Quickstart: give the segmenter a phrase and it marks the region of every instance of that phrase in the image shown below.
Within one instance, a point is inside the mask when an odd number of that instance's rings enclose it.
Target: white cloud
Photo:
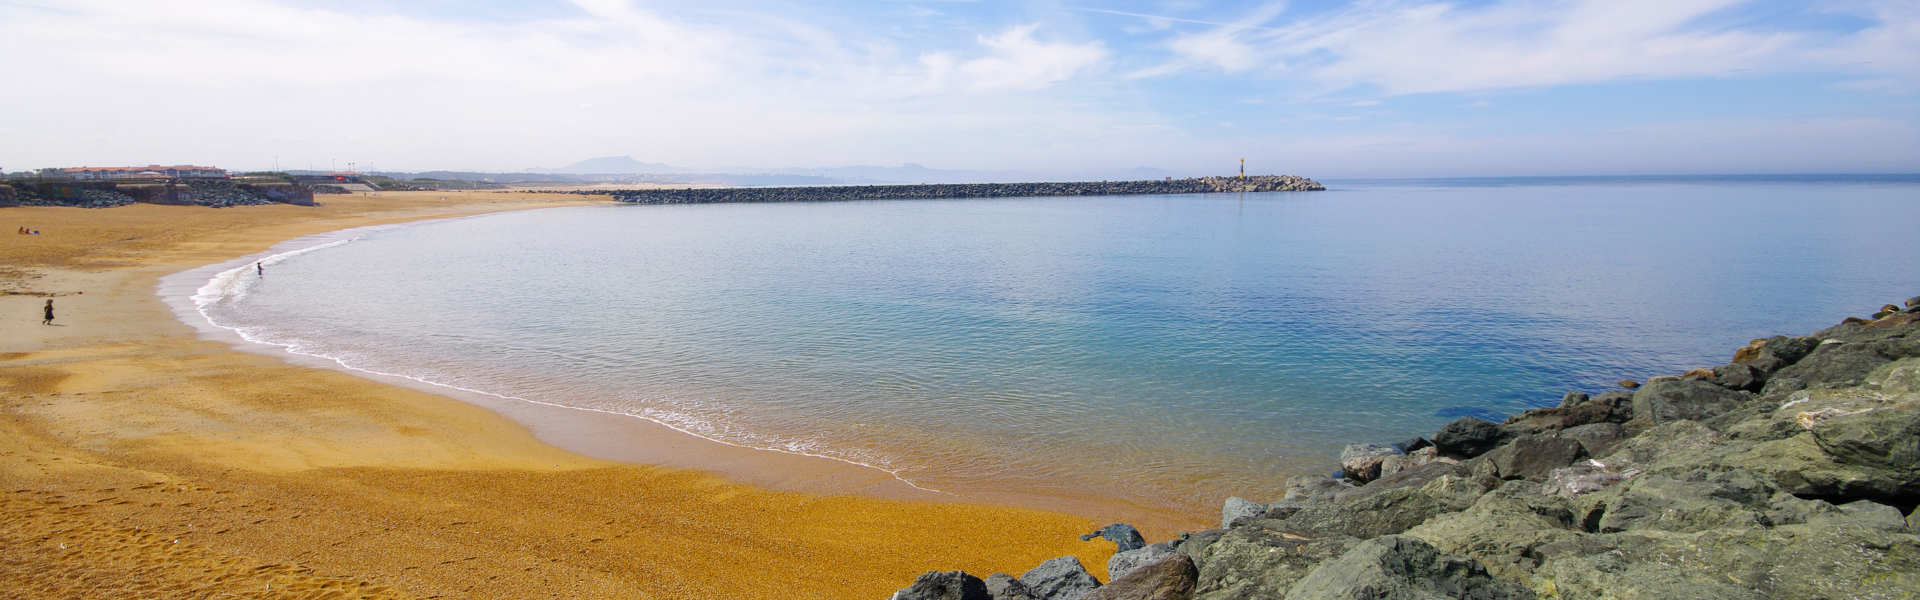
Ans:
[[[1721,77],[1730,73],[1837,70],[1912,80],[1920,50],[1920,11],[1911,2],[1885,2],[1867,8],[1880,25],[1844,36],[1785,30],[1718,28],[1700,24],[1747,0],[1510,0],[1475,9],[1428,1],[1374,0],[1335,13],[1267,27],[1253,27],[1246,21],[1176,37],[1167,43],[1176,60],[1141,74],[1165,75],[1202,65],[1232,73],[1260,69],[1272,74],[1287,73],[1334,88],[1371,84],[1389,95],[1609,82],[1625,78]],[[1267,23],[1274,17],[1256,11],[1251,24]]]
[[[1044,39],[1037,24],[991,29],[932,51],[899,48],[890,36],[854,29],[831,30],[771,13],[662,14],[655,5],[616,0],[575,0],[581,14],[507,23],[377,12],[360,14],[269,0],[181,0],[159,3],[118,0],[0,0],[0,70],[60,75],[67,84],[37,93],[0,96],[0,114],[33,114],[36,122],[17,136],[31,142],[0,147],[0,161],[8,165],[155,161],[164,156],[229,164],[309,151],[318,162],[341,156],[367,157],[394,168],[509,168],[569,162],[583,156],[628,154],[692,165],[762,164],[815,166],[897,160],[899,145],[960,136],[1013,134],[1043,122],[1058,136],[1098,135],[1130,116],[1089,111],[1046,95],[1058,83],[1100,69],[1108,53],[1100,43]],[[968,143],[950,143],[919,158],[957,163]],[[114,145],[85,143],[89,136],[120,140]],[[995,159],[1023,160],[1003,151]]]
[[[1038,25],[1030,24],[1009,28],[993,38],[982,36],[977,41],[987,51],[985,56],[955,64],[948,58],[923,59],[930,69],[938,68],[936,79],[945,79],[951,71],[966,77],[965,88],[974,91],[1030,90],[1067,80],[1082,71],[1099,67],[1108,54],[1100,43],[1077,44],[1066,42],[1045,43],[1034,39],[1033,34]]]

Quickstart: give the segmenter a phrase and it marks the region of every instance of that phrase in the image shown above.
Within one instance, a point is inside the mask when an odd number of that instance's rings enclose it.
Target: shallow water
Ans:
[[[1205,516],[1228,494],[1271,500],[1287,475],[1331,470],[1341,444],[1422,436],[1463,413],[1493,417],[1554,403],[1565,390],[1606,391],[1614,382],[1720,364],[1754,336],[1807,333],[1920,292],[1920,180],[1834,180],[1493,180],[1338,182],[1318,193],[665,206],[614,206],[534,211],[430,222],[372,232],[341,244],[269,259],[265,278],[240,270],[215,279],[196,298],[211,321],[250,337],[359,368],[525,399],[635,414],[728,443],[833,457],[881,468],[919,486],[962,494],[1009,490],[1131,502],[1150,510]]]

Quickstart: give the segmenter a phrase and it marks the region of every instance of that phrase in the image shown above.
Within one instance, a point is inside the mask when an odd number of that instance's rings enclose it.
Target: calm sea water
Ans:
[[[1335,182],[1329,192],[1256,194],[671,206],[614,206],[546,210],[412,224],[269,260],[267,278],[234,272],[212,281],[197,299],[215,324],[355,367],[543,402],[630,413],[734,444],[836,457],[886,470],[921,487],[962,493],[999,488],[1116,499],[1160,510],[1207,515],[1228,494],[1271,500],[1289,475],[1331,470],[1343,443],[1393,441],[1426,434],[1458,415],[1498,416],[1555,403],[1565,390],[1608,391],[1614,382],[1721,364],[1752,337],[1809,332],[1920,293],[1920,178],[1564,180],[1560,179]]]

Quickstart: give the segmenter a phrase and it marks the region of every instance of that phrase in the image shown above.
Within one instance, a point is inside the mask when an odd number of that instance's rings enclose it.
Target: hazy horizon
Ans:
[[[1513,176],[1916,173],[1920,165],[1920,4],[1883,0],[1830,3],[1724,0],[1648,1],[1141,1],[1092,6],[1051,2],[870,1],[817,6],[771,0],[723,2],[535,1],[201,0],[149,4],[110,0],[0,0],[0,65],[14,75],[14,92],[0,99],[0,166],[10,171],[59,166],[207,163],[232,170],[357,168],[361,170],[522,172],[603,157],[730,171],[918,164],[941,170],[1108,174],[1147,166],[1177,175],[1232,173],[1244,156],[1250,173],[1292,173],[1322,179]]]

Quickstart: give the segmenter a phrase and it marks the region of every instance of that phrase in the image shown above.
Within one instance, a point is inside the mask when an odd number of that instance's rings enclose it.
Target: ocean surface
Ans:
[[[1814,331],[1920,293],[1920,177],[1334,180],[1328,192],[562,208],[418,223],[266,259],[264,278],[249,267],[216,276],[193,298],[210,321],[255,339],[357,368],[515,398],[631,414],[726,443],[836,458],[884,470],[919,487],[962,494],[1010,490],[1129,503],[1145,510],[1207,516],[1230,494],[1267,502],[1280,496],[1286,476],[1333,471],[1347,442],[1392,442],[1426,434],[1462,414],[1491,419],[1556,402],[1564,392],[1617,390],[1613,383],[1722,364],[1752,338]]]

